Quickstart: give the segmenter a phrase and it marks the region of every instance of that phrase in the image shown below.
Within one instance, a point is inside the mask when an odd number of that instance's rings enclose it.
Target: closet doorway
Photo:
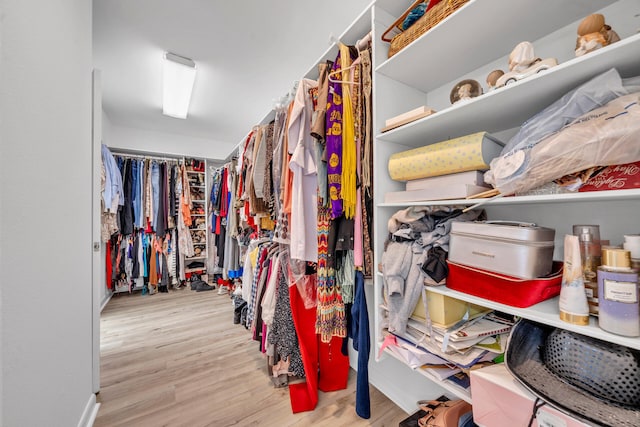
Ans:
[[[92,344],[92,390],[96,395],[100,390],[100,316],[102,295],[106,293],[102,278],[101,271],[105,271],[102,257],[100,200],[101,196],[101,152],[102,130],[102,98],[101,71],[94,69],[92,75],[92,206],[92,241],[92,262]]]

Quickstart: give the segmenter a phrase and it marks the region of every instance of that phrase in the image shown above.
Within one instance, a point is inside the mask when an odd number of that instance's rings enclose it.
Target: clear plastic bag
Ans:
[[[549,106],[526,121],[521,127],[517,134],[512,137],[502,150],[501,156],[507,156],[518,150],[533,147],[546,137],[558,131],[582,115],[609,102],[618,97],[629,93],[623,86],[621,78],[617,70],[612,68],[569,92]]]
[[[640,160],[640,91],[632,94],[619,97],[602,107],[593,110],[579,117],[559,131],[543,139],[535,145],[512,151],[509,155],[498,157],[491,162],[491,183],[505,195],[523,192],[569,174],[593,167],[628,163]]]

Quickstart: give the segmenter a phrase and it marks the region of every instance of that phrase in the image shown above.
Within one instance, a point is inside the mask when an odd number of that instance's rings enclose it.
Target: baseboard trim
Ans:
[[[113,292],[110,292],[105,298],[102,302],[100,308],[100,312],[102,312],[104,308],[113,296]]]
[[[95,421],[100,405],[96,400],[96,396],[92,393],[83,412],[81,419],[79,420],[78,427],[92,427]]]

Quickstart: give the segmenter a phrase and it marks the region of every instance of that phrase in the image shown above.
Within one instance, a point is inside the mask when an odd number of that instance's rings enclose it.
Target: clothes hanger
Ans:
[[[350,66],[331,72],[328,75],[328,81],[334,83],[341,83],[352,84],[356,83],[354,81],[346,80],[341,80],[333,79],[332,76],[334,76],[338,74],[348,70],[353,69],[360,63],[360,56],[357,57]]]
[[[354,60],[350,66],[333,71],[328,74],[328,81],[334,83],[339,83],[354,84],[354,81],[334,79],[331,77],[348,70],[353,69],[358,65],[359,65],[361,61],[360,50],[356,49],[358,52],[358,57]],[[340,42],[339,43],[340,45],[344,45]]]

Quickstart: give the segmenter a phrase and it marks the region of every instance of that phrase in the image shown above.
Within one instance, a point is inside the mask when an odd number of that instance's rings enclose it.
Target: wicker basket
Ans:
[[[413,8],[423,1],[418,1],[411,6],[382,36],[382,40],[390,42],[388,57],[392,56],[404,48],[436,25],[470,0],[442,0],[430,9],[412,25],[407,29],[403,31],[401,29],[402,22]],[[389,40],[388,35],[396,33]]]

